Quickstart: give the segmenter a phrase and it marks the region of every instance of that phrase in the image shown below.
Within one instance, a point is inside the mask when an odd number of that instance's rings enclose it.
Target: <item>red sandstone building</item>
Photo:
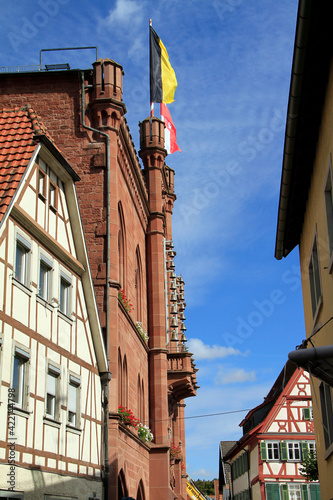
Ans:
[[[113,61],[99,59],[90,70],[41,71],[0,74],[0,109],[21,108],[29,104],[41,118],[62,154],[80,178],[76,187],[96,299],[111,378],[102,402],[104,419],[102,470],[105,498],[118,499],[129,497],[142,500],[186,498],[186,462],[185,451],[184,400],[196,394],[196,372],[191,354],[187,353],[184,320],[184,281],[175,272],[171,222],[173,205],[176,198],[174,190],[174,171],[165,164],[164,125],[157,117],[140,123],[140,147],[141,167],[125,118],[126,108],[122,98],[123,68]],[[118,410],[119,406],[130,409],[135,418],[152,430],[152,442],[140,439],[138,432]],[[27,465],[22,457],[19,466],[34,469],[34,463]]]

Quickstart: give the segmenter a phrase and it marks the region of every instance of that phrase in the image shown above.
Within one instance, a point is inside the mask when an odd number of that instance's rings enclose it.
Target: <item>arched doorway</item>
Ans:
[[[138,488],[136,500],[145,500],[145,497],[143,484],[142,480],[140,480]]]
[[[122,469],[119,473],[118,478],[118,500],[122,500],[124,498],[128,497],[128,491],[126,485],[125,478],[123,470]]]

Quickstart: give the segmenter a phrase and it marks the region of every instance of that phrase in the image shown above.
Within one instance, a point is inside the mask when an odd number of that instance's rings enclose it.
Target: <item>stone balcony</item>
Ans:
[[[178,345],[175,346],[171,345],[168,354],[168,384],[169,390],[173,397],[178,401],[190,397],[195,396],[198,388],[196,380],[196,372],[198,371],[195,367],[194,361],[191,354],[185,350],[178,350]]]

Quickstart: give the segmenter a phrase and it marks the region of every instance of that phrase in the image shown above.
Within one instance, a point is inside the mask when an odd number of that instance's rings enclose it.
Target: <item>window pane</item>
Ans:
[[[72,382],[69,383],[68,392],[68,419],[69,423],[74,426],[78,426],[79,422],[78,422],[79,400],[79,390],[80,386]]]
[[[46,405],[46,413],[54,418],[55,418],[55,396],[51,395],[52,394],[47,394]]]
[[[42,261],[40,261],[40,271],[39,290],[39,294],[43,299],[48,300],[49,296],[49,278],[51,269]]]
[[[15,278],[22,283],[25,284],[27,283],[27,258],[28,252],[29,250],[24,247],[24,246],[17,242],[16,251],[15,275]]]
[[[68,409],[73,412],[76,413],[77,411],[77,393],[78,387],[75,385],[71,383],[69,384],[68,395]]]
[[[12,388],[15,389],[14,400],[17,404],[17,405],[22,406],[23,403],[24,385],[25,361],[19,356],[15,356],[14,358],[13,377]]]
[[[47,375],[47,393],[52,395],[55,396],[56,396],[57,381],[58,379],[57,375],[50,372]]]
[[[60,311],[67,315],[69,315],[69,295],[70,285],[67,281],[62,278],[61,277],[60,290]]]
[[[324,433],[325,447],[328,448],[333,441],[333,413],[331,393],[331,389],[329,385],[325,383],[320,384],[320,397],[323,429]]]

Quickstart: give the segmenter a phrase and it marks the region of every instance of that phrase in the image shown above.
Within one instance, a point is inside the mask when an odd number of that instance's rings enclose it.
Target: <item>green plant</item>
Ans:
[[[302,465],[299,470],[300,474],[304,477],[309,481],[317,481],[318,479],[318,471],[317,456],[315,451],[311,451],[304,459],[302,463]]]
[[[143,339],[143,340],[147,342],[149,338],[147,333],[145,332],[143,328],[142,323],[137,321],[136,323],[136,327],[138,331]]]
[[[140,423],[137,428],[138,432],[138,435],[141,440],[145,442],[151,442],[153,438],[153,435],[151,431],[147,426]]]
[[[133,311],[134,309],[133,304],[130,303],[129,300],[125,294],[124,290],[123,289],[119,291],[118,292],[118,298],[125,308],[129,313]]]

